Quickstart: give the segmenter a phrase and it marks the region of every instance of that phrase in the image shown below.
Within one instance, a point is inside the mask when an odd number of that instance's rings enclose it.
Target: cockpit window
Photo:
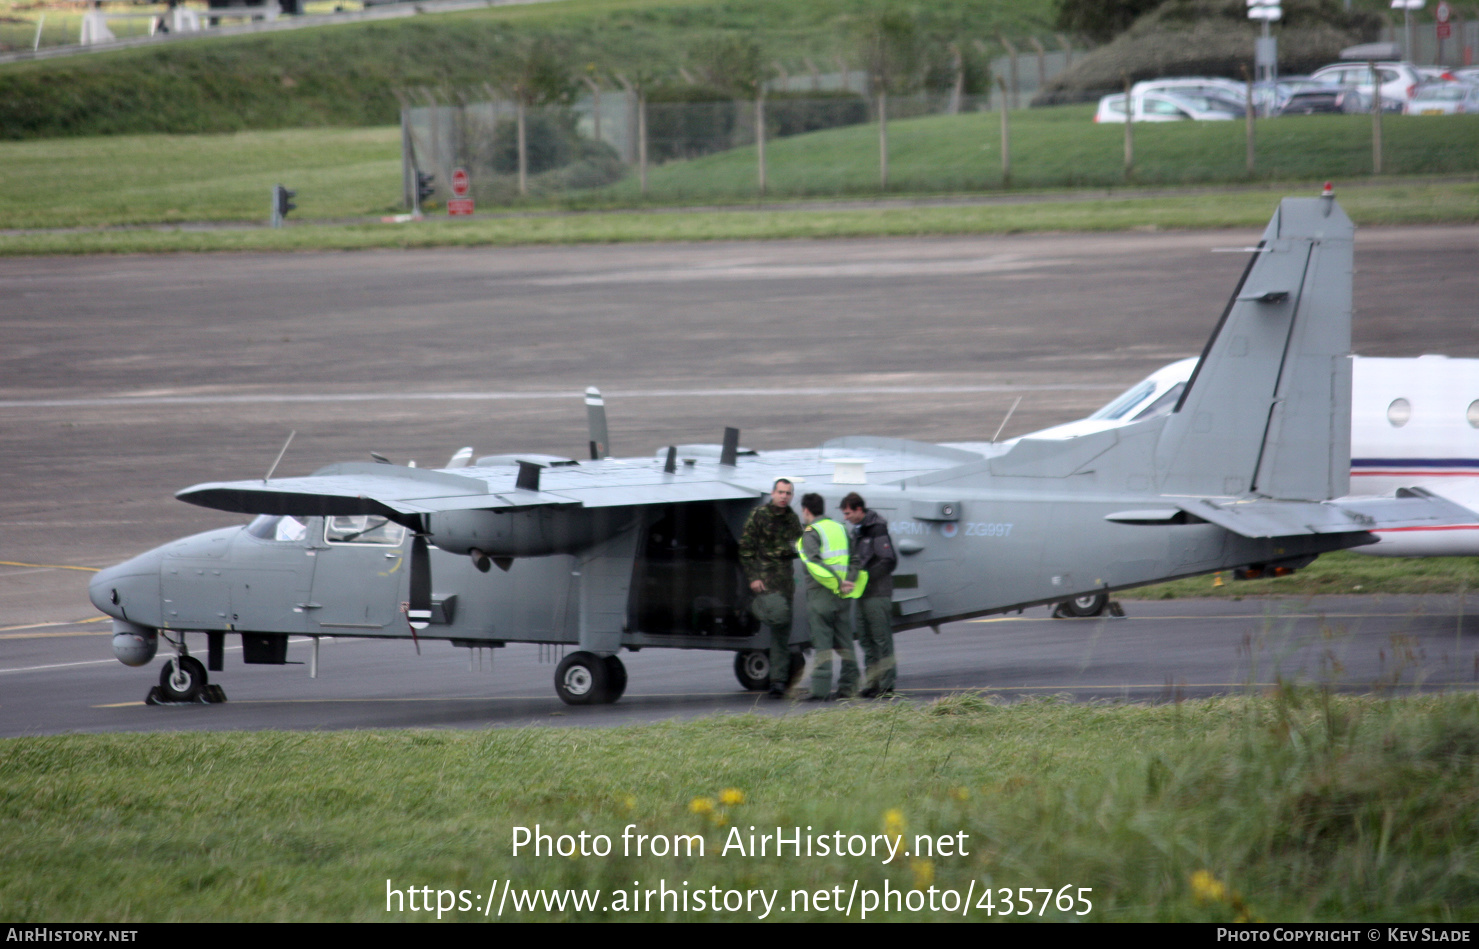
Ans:
[[[258,515],[247,527],[247,533],[261,539],[279,541],[301,541],[306,535],[306,520],[291,516]]]
[[[1124,393],[1088,417],[1092,419],[1101,420],[1115,420],[1119,419],[1129,412],[1133,407],[1155,391],[1155,383],[1148,381],[1144,381]]]
[[[1177,383],[1148,406],[1140,411],[1133,417],[1135,421],[1154,418],[1170,413],[1175,407],[1185,387],[1185,383]]]
[[[328,516],[325,521],[325,542],[332,544],[356,544],[394,546],[401,544],[405,535],[405,528],[377,515]]]

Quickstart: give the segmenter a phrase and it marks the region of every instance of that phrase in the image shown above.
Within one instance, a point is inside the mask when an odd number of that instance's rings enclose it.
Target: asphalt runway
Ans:
[[[40,258],[0,260],[0,457],[7,487],[0,497],[0,669],[99,661],[98,672],[0,672],[0,730],[208,727],[310,727],[488,722],[489,710],[456,712],[468,695],[539,703],[498,720],[525,721],[559,712],[546,667],[514,678],[518,690],[454,688],[454,699],[434,712],[407,678],[402,712],[292,717],[245,701],[256,682],[296,682],[290,670],[237,667],[222,677],[234,709],[148,710],[182,715],[123,724],[59,711],[80,690],[84,706],[141,700],[149,676],[115,663],[84,594],[89,570],[233,518],[176,502],[172,492],[196,482],[262,476],[290,431],[298,432],[278,472],[292,476],[376,450],[396,461],[440,466],[456,448],[580,455],[587,439],[580,393],[592,383],[606,392],[615,454],[645,454],[670,443],[718,441],[724,425],[739,426],[747,448],[810,446],[835,435],[864,433],[934,440],[987,440],[1019,397],[1004,437],[1082,416],[1163,363],[1199,352],[1234,286],[1255,231],[564,247],[307,254]],[[1479,356],[1472,301],[1479,296],[1479,229],[1441,227],[1365,229],[1357,233],[1355,350],[1362,354]],[[727,708],[736,703],[727,656],[679,653],[677,671],[651,677],[693,689]],[[370,693],[403,680],[400,644],[338,643],[323,652],[368,657],[348,687]],[[924,690],[1006,687],[986,674],[1006,658],[991,652],[905,686]],[[670,698],[644,700],[637,669],[661,654],[633,656],[630,697],[611,710],[579,710],[589,719],[625,722],[641,698],[658,718],[677,713]],[[1149,666],[1120,683],[1154,689],[1164,671]],[[1466,635],[1455,606],[1446,616],[1456,657]],[[49,683],[21,703],[10,698],[32,681]],[[1400,618],[1375,636],[1408,635]],[[1186,681],[1244,680],[1207,671]],[[498,667],[522,668],[511,646]],[[1198,638],[1189,619],[1181,639]]]
[[[1164,702],[1220,695],[1259,693],[1288,684],[1392,695],[1479,688],[1479,595],[1467,597],[1321,597],[1308,600],[1126,601],[1127,618],[1053,620],[1044,608],[898,635],[899,696],[920,702],[959,692],[981,692],[1009,702],[1033,696],[1067,696],[1077,701]],[[621,654],[630,676],[627,693],[615,706],[567,707],[553,693],[554,654],[541,656],[539,646],[515,644],[477,656],[443,642],[424,641],[418,657],[410,641],[323,640],[317,680],[309,677],[309,665],[244,666],[238,648],[227,650],[225,672],[212,674],[229,695],[226,704],[155,707],[142,702],[164,659],[145,669],[127,669],[111,658],[106,633],[4,641],[0,666],[0,736],[88,732],[423,727],[462,728],[545,725],[619,725],[720,714],[788,715],[854,704],[775,701],[739,688],[728,652],[655,650]],[[290,644],[289,660],[306,663],[312,647],[304,640]]]

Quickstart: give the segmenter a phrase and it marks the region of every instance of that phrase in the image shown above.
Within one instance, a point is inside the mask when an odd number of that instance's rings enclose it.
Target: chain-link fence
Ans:
[[[750,197],[757,193],[828,194],[852,189],[823,163],[813,163],[806,180],[767,181],[764,143],[794,136],[879,122],[880,111],[890,120],[1021,107],[1043,82],[1071,63],[1071,52],[1038,50],[1037,55],[1003,56],[991,64],[1003,82],[992,95],[966,95],[961,82],[948,89],[882,97],[869,91],[869,75],[859,70],[813,71],[779,77],[768,84],[763,98],[713,100],[711,90],[667,87],[647,93],[634,88],[595,88],[562,105],[519,105],[491,87],[454,96],[421,91],[405,95],[402,112],[405,201],[412,204],[416,171],[434,176],[432,204],[441,204],[453,196],[450,187],[454,169],[466,171],[472,199],[483,209],[527,201],[622,201],[648,193],[649,169],[741,148],[754,149],[744,160],[753,163],[753,173],[685,182],[683,175],[665,174],[663,198],[722,199]]]

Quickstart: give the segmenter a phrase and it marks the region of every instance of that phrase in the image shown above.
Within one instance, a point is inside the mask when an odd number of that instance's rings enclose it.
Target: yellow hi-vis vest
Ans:
[[[803,547],[804,537],[797,540],[796,547],[801,560],[813,578],[826,589],[845,598],[855,598],[860,597],[867,583],[867,572],[859,570],[852,593],[840,594],[840,582],[846,577],[850,556],[849,541],[845,527],[828,518],[818,518],[808,526],[816,531],[821,541],[820,563],[807,558]]]

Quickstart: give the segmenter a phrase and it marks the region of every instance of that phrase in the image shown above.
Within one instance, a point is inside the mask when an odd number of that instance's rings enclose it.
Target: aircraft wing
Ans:
[[[1171,500],[1184,512],[1248,538],[1269,538],[1298,535],[1344,533],[1468,523],[1473,520],[1473,513],[1459,505],[1420,489],[1412,489],[1395,498],[1348,498],[1332,501],[1299,501],[1264,499],[1218,501],[1210,498]]]
[[[518,468],[462,468],[456,473],[369,463],[340,463],[309,477],[199,484],[176,493],[179,499],[208,508],[248,514],[285,514],[311,516],[374,514],[390,517],[462,510],[508,510],[539,506],[574,506],[591,508],[736,499],[756,499],[759,490],[722,478],[714,465],[671,475],[653,467],[604,462],[578,469],[548,468],[539,489],[518,486]]]

